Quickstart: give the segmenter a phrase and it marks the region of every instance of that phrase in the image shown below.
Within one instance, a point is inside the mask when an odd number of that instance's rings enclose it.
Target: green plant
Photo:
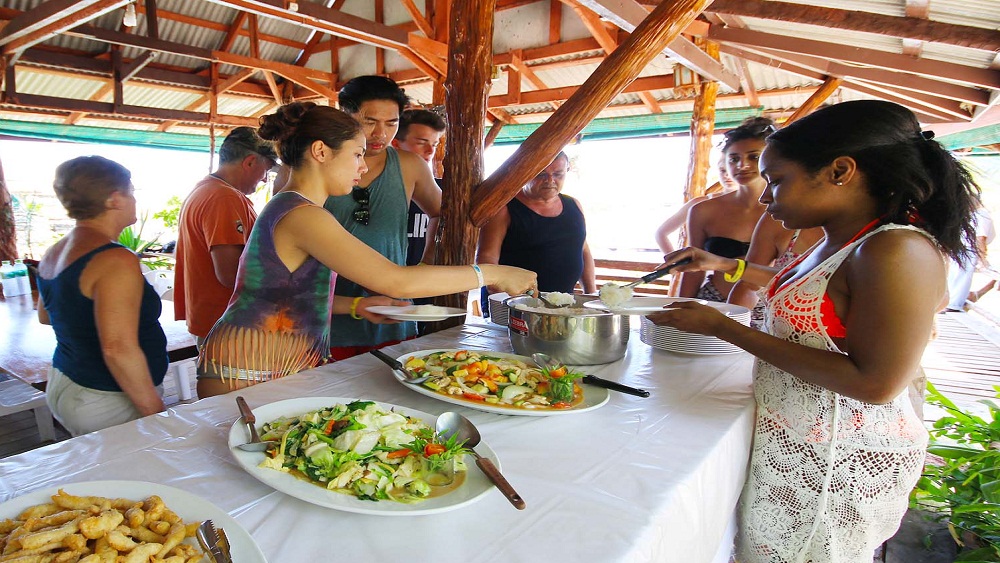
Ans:
[[[138,222],[139,228],[137,232],[131,225],[127,227],[120,233],[118,242],[131,250],[140,256],[156,243],[158,237],[148,241],[142,239],[142,232],[148,217],[148,212],[144,212]],[[142,258],[140,261],[151,269],[172,269],[172,263],[168,260],[161,258]]]
[[[928,452],[940,460],[928,464],[911,497],[911,507],[931,512],[940,520],[947,520],[949,529],[958,544],[967,548],[955,561],[1000,561],[1000,408],[994,400],[980,400],[990,411],[985,418],[963,411],[928,382],[927,403],[944,409],[948,414],[934,422]],[[993,386],[997,393],[1000,398],[1000,387]],[[969,545],[970,535],[975,545]]]
[[[165,227],[169,229],[173,229],[177,227],[179,223],[179,214],[182,203],[182,200],[177,196],[173,196],[166,202],[166,207],[153,215],[153,218],[161,220]]]

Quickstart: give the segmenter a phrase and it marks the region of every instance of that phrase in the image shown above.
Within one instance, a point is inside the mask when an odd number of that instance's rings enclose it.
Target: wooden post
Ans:
[[[448,149],[444,164],[446,183],[443,190],[441,240],[436,249],[435,263],[445,265],[468,264],[473,262],[479,231],[469,222],[469,205],[472,188],[481,182],[484,172],[483,149],[484,122],[492,63],[493,27],[496,0],[467,0],[453,3],[449,39],[449,61],[445,85],[447,115],[450,123]],[[436,304],[465,308],[468,298],[466,293],[435,297]],[[433,331],[462,323],[461,318],[454,318],[431,327]]]
[[[652,59],[661,54],[663,49],[683,32],[705,8],[711,0],[663,0],[640,24],[626,40],[608,56],[577,91],[533,133],[521,145],[514,154],[474,192],[472,207],[472,223],[481,227],[503,206],[515,196],[525,183],[547,166],[563,147],[567,144],[625,88]]]
[[[784,121],[782,125],[787,125],[802,117],[807,115],[816,109],[831,95],[838,89],[842,82],[842,78],[829,76],[823,83],[788,119]]]
[[[716,100],[720,84],[716,81],[702,81],[694,103],[690,132],[691,142],[690,155],[687,181],[684,194],[685,201],[704,195],[707,181],[707,172],[711,165],[709,161],[712,143],[712,137],[714,130]],[[720,59],[718,43],[700,38],[696,38],[695,42],[697,46],[705,51],[716,60]]]
[[[2,162],[0,162],[0,260],[15,260],[18,256],[16,238],[16,230],[15,219],[13,214],[12,197],[7,187],[4,176]]]

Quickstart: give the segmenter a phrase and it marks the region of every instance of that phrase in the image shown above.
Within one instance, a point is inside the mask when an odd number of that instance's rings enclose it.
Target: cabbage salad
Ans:
[[[407,503],[420,501],[430,496],[440,471],[453,462],[455,474],[466,469],[462,458],[468,450],[453,437],[442,441],[432,428],[419,419],[384,410],[372,401],[356,401],[346,405],[339,404],[293,417],[282,417],[262,425],[262,439],[278,441],[279,445],[269,449],[260,467],[296,474],[330,490],[355,496],[363,500],[390,500]]]

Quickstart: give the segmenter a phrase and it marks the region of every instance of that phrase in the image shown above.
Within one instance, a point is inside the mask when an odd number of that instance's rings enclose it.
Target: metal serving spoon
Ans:
[[[236,447],[244,451],[253,452],[262,452],[267,450],[270,446],[279,444],[277,441],[265,441],[261,440],[255,425],[256,420],[250,408],[242,396],[237,396],[236,401],[242,418],[247,427],[250,434],[250,442],[242,444],[238,444]]]
[[[418,385],[434,376],[433,375],[423,376],[414,376],[402,363],[395,359],[378,350],[373,350],[369,352],[395,371],[404,375],[403,383]]]
[[[444,439],[449,439],[453,434],[458,442],[464,442],[464,447],[468,448],[476,459],[476,464],[483,472],[498,488],[515,508],[522,510],[526,507],[525,502],[504,477],[490,459],[481,456],[473,448],[481,442],[481,436],[478,430],[470,420],[456,412],[444,412],[438,418],[435,425],[436,432]]]

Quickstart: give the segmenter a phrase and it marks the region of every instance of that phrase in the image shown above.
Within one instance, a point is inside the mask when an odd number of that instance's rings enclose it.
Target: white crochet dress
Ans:
[[[757,407],[754,441],[749,476],[741,497],[737,562],[853,563],[870,562],[875,548],[894,534],[907,507],[907,499],[922,470],[928,436],[905,391],[888,404],[876,405],[852,399],[802,380],[758,359],[754,375],[754,390]],[[772,335],[803,345],[841,353],[821,323],[820,306],[831,277],[855,247],[876,233],[895,228],[920,229],[890,224],[876,229],[843,248],[805,276],[779,289],[767,304],[764,329]]]

